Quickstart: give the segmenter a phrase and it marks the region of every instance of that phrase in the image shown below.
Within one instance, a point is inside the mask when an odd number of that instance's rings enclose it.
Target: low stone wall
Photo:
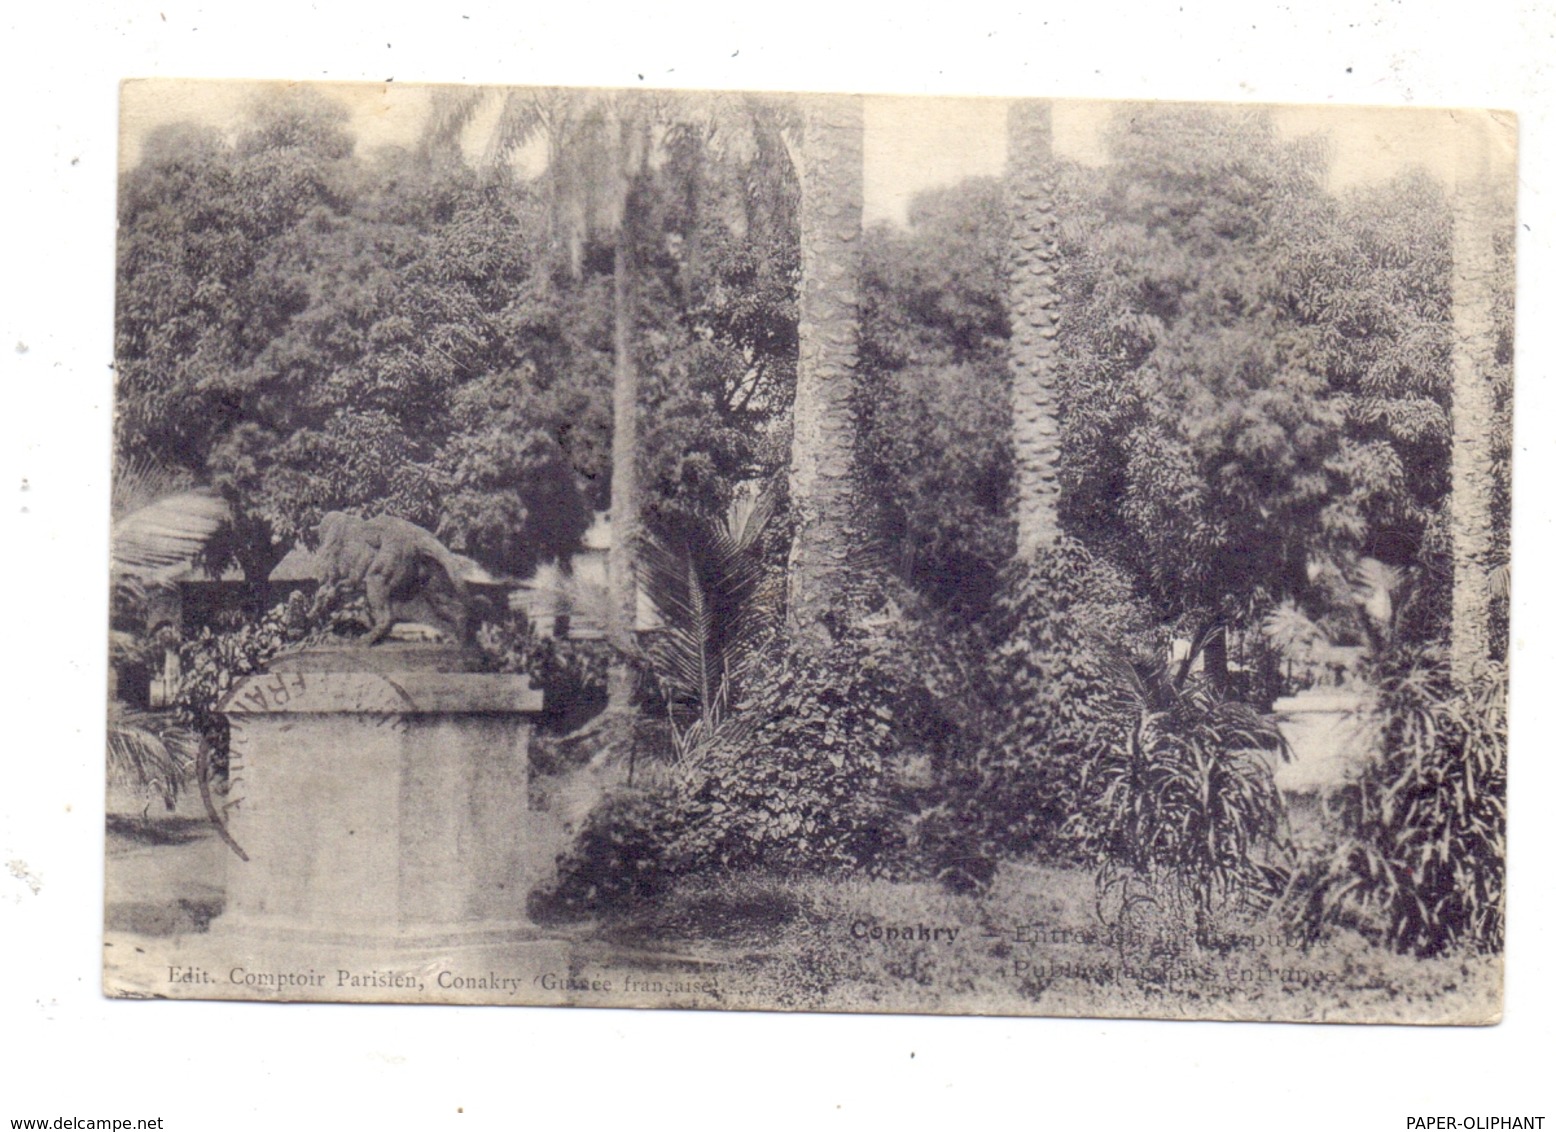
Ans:
[[[1291,794],[1326,793],[1353,780],[1378,750],[1379,734],[1372,710],[1373,700],[1367,692],[1346,688],[1312,689],[1277,701],[1274,707],[1294,755],[1292,761],[1279,763],[1274,770],[1276,786]]]

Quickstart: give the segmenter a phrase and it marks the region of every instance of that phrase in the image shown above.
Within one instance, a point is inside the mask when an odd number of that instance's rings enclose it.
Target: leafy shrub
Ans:
[[[887,802],[902,814],[900,872],[936,879],[956,893],[983,889],[991,882],[998,858],[1006,855],[1007,834],[985,808],[988,764],[981,758],[991,739],[1008,727],[1010,707],[1002,687],[990,677],[989,665],[994,649],[985,625],[966,622],[958,612],[908,600],[911,610],[895,624],[881,645],[891,650],[896,675],[893,709],[899,752],[895,778],[887,789]]]
[[[1382,757],[1364,770],[1341,815],[1342,838],[1305,868],[1293,892],[1300,922],[1313,938],[1329,924],[1351,924],[1372,932],[1396,951],[1430,957],[1462,945],[1489,952],[1502,949],[1505,901],[1506,667],[1489,662],[1467,689],[1453,689],[1444,659],[1438,649],[1404,650],[1381,680]]]
[[[195,738],[194,778],[208,815],[223,840],[240,858],[247,860],[246,854],[230,835],[212,794],[224,790],[229,766],[231,732],[227,719],[217,709],[237,679],[263,671],[274,656],[287,646],[297,644],[307,636],[310,620],[310,602],[300,593],[296,593],[255,622],[240,622],[234,629],[218,632],[203,627],[199,636],[180,647],[182,678],[174,700],[177,717]]]
[[[904,858],[954,893],[980,892],[986,890],[994,879],[1003,847],[996,843],[967,796],[954,796],[925,806],[912,813],[905,826]]]
[[[984,851],[997,857],[1037,849],[1060,853],[1065,824],[1079,807],[1084,769],[1119,731],[1110,658],[1150,635],[1150,616],[1120,571],[1094,558],[1080,543],[1064,538],[1033,561],[1021,560],[1007,567],[984,631],[990,652],[983,681],[998,692],[998,703],[974,765],[963,773],[962,805],[970,810]]]
[[[294,593],[286,602],[275,607],[255,622],[243,622],[228,631],[214,631],[208,627],[180,647],[182,677],[173,703],[181,721],[209,746],[215,771],[225,772],[230,736],[228,723],[216,709],[237,679],[263,671],[273,657],[285,647],[301,642],[309,631],[308,603],[301,593]]]
[[[1271,898],[1282,890],[1288,875],[1270,859],[1285,830],[1284,807],[1273,779],[1269,753],[1290,754],[1276,723],[1244,704],[1224,699],[1205,676],[1189,674],[1191,657],[1178,663],[1114,661],[1112,699],[1121,705],[1129,725],[1123,735],[1106,746],[1087,769],[1085,802],[1071,824],[1098,860],[1099,902],[1128,917],[1137,906],[1154,905],[1188,931],[1205,932],[1221,909]]]
[[[565,921],[620,909],[634,901],[662,893],[673,874],[668,861],[675,828],[674,814],[668,798],[661,793],[624,789],[606,794],[590,814],[571,846],[557,860],[557,880],[536,890],[530,897],[530,915],[541,922]]]
[[[896,714],[902,683],[894,649],[882,638],[853,634],[820,653],[791,645],[775,651],[729,720],[713,736],[678,788],[677,811],[683,826],[674,849],[687,868],[760,866],[781,870],[871,866],[886,859],[899,842],[898,824],[885,802],[890,765],[899,751]]]
[[[565,734],[577,728],[604,708],[606,696],[606,674],[611,653],[606,642],[540,636],[522,612],[514,610],[501,619],[483,624],[476,637],[494,671],[527,675],[544,696],[544,707],[538,723],[543,732]]]

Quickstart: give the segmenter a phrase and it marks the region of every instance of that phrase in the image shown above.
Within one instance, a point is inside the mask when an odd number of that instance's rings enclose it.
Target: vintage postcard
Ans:
[[[1516,122],[1503,112],[438,86],[132,81],[121,87],[104,989],[121,997],[1486,1024],[1500,1019],[1502,997]]]

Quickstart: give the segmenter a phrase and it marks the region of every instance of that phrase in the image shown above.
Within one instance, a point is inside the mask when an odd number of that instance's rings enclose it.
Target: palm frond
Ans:
[[[148,579],[186,567],[198,558],[212,538],[230,519],[230,510],[226,502],[210,488],[195,488],[162,497],[114,522],[111,547],[112,567],[116,572]]]
[[[190,488],[194,482],[190,472],[180,468],[170,468],[147,456],[127,458],[121,456],[115,463],[111,491],[111,504],[112,518],[116,522],[122,518],[165,497]]]
[[[541,135],[544,124],[544,112],[533,91],[513,90],[504,95],[497,122],[488,139],[482,162],[485,167],[494,167],[509,160]]]
[[[463,133],[493,93],[489,88],[478,86],[440,86],[433,90],[430,110],[418,141],[418,148],[425,157],[457,151]]]
[[[1505,600],[1511,596],[1511,572],[1510,563],[1504,562],[1493,567],[1490,572],[1490,581],[1491,593],[1494,598]]]
[[[774,615],[763,599],[765,571],[760,542],[775,510],[771,492],[734,508],[729,519],[692,528],[679,545],[673,547],[653,538],[645,539],[639,555],[640,580],[662,623],[646,651],[648,663],[672,698],[672,717],[677,708],[695,711],[705,733],[710,733],[720,722]]]
[[[1261,633],[1272,647],[1284,655],[1295,655],[1326,641],[1326,635],[1321,627],[1299,608],[1293,600],[1288,598],[1266,615],[1261,624]]]
[[[168,810],[172,810],[181,791],[187,788],[194,765],[195,739],[190,732],[171,723],[165,716],[132,710],[118,703],[110,706],[107,735],[107,763],[110,782],[137,792],[150,792],[161,799]]]
[[[1350,564],[1346,572],[1355,602],[1365,615],[1367,627],[1375,632],[1384,632],[1392,630],[1397,599],[1407,576],[1402,570],[1371,557],[1360,557]]]

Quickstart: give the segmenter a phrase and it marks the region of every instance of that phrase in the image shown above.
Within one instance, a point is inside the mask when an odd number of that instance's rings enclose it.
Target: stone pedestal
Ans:
[[[542,699],[523,676],[470,673],[466,654],[446,646],[392,645],[315,649],[277,660],[270,673],[239,680],[221,705],[232,729],[228,826],[248,860],[229,862],[226,910],[214,926],[227,935],[393,952],[534,938],[525,914],[526,897],[547,863],[534,860],[528,803],[528,739]]]

